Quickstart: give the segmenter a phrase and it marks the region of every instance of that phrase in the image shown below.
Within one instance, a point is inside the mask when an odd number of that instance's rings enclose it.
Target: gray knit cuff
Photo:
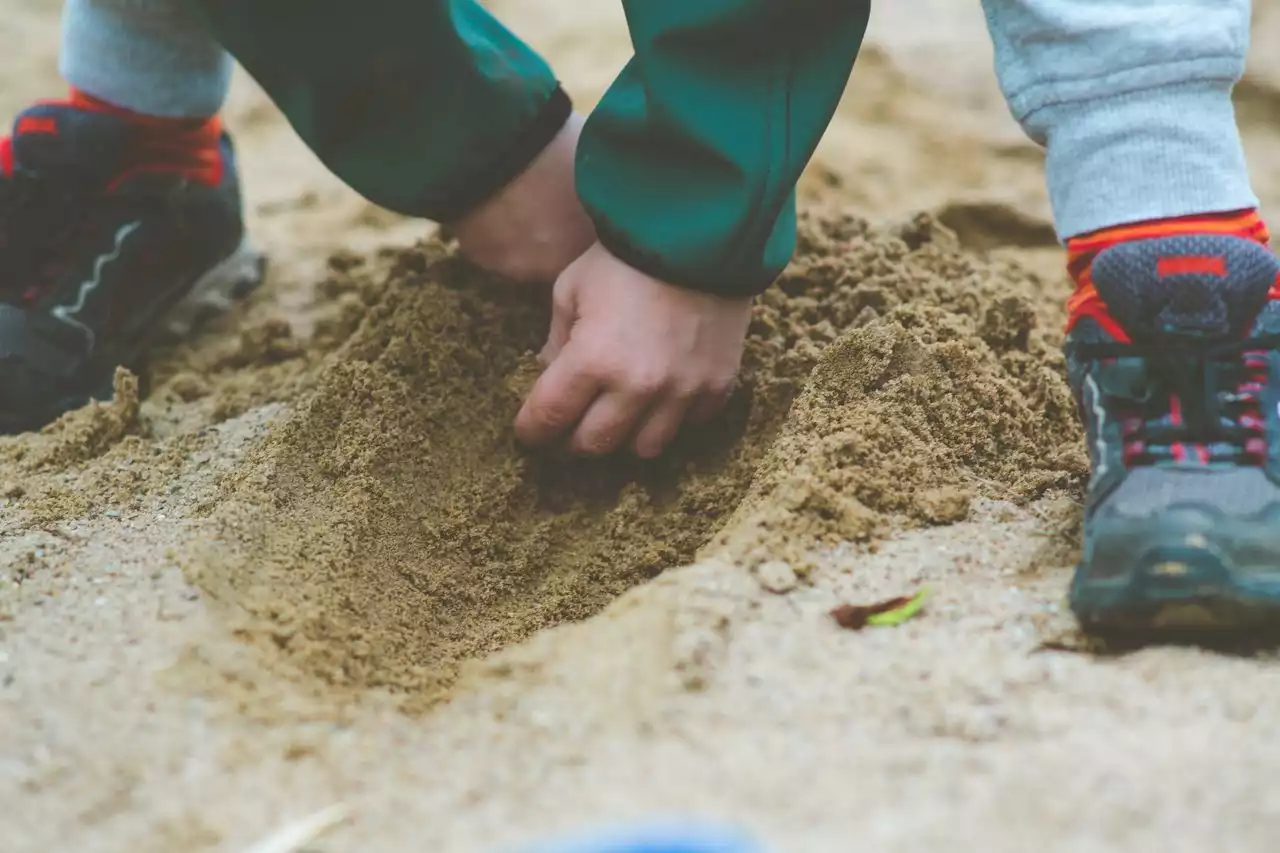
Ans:
[[[234,61],[208,33],[199,17],[187,4],[176,0],[66,0],[63,13],[60,70],[64,78],[73,86],[93,96],[135,112],[162,117],[199,118],[211,116],[221,109],[228,91]]]
[[[1148,88],[1102,98],[1071,101],[1041,108],[1023,119],[1028,132],[1047,143],[1046,176],[1058,234],[1063,239],[1100,229],[1138,221],[1257,207],[1259,201],[1252,191],[1231,98],[1231,80],[1205,80]]]

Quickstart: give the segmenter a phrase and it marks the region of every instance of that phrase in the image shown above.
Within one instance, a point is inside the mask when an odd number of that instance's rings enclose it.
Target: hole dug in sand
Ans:
[[[742,391],[720,422],[685,435],[672,455],[654,463],[528,455],[516,449],[510,424],[535,371],[528,353],[540,347],[548,319],[534,294],[513,297],[434,244],[404,254],[357,328],[319,368],[311,388],[225,487],[212,518],[216,537],[201,549],[192,567],[195,579],[238,614],[239,631],[292,671],[338,688],[387,688],[411,694],[417,707],[446,696],[462,662],[497,650],[546,627],[591,616],[628,589],[695,558],[708,542],[750,566],[764,559],[796,559],[815,543],[878,537],[895,525],[945,522],[963,516],[969,494],[1024,498],[1058,485],[1073,486],[1084,466],[1059,356],[1039,329],[1057,327],[1058,315],[1038,316],[1032,305],[1047,304],[1038,281],[1013,266],[991,266],[961,255],[950,238],[925,217],[892,234],[848,218],[806,219],[797,259],[778,286],[760,300],[745,359]]]

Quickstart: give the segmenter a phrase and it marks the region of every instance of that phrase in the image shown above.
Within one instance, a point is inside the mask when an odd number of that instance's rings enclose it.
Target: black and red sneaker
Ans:
[[[116,366],[134,366],[161,333],[186,334],[203,316],[223,311],[262,281],[263,259],[246,241],[234,151],[229,137],[218,128],[201,156],[138,155],[140,130],[119,114],[59,102],[32,106],[16,119],[13,136],[0,141],[0,432],[34,430],[92,399],[109,399]]]
[[[1107,632],[1280,628],[1280,302],[1277,298],[1278,265],[1272,251],[1257,240],[1218,234],[1185,234],[1120,242],[1096,255],[1065,346],[1069,372],[1084,420],[1093,469],[1087,495],[1083,555],[1070,589],[1070,605],[1085,628]]]

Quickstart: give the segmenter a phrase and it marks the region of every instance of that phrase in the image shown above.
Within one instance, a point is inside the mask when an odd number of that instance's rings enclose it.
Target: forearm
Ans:
[[[629,264],[670,283],[724,295],[747,295],[765,289],[789,261],[795,242],[795,185],[833,114],[847,82],[866,27],[870,0],[630,0],[624,2],[636,53],[589,119],[578,151],[578,190],[605,246]]]

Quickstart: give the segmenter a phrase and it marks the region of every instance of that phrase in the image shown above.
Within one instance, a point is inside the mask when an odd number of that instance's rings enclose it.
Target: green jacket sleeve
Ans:
[[[573,108],[546,63],[477,4],[466,0],[192,0],[221,43],[269,93],[305,142],[330,169],[367,198],[394,211],[449,222],[490,196],[521,172],[562,127]]]
[[[870,0],[624,0],[636,53],[587,122],[576,163],[579,192],[606,246],[625,261],[671,283],[724,295],[751,294],[766,288],[790,259],[795,239],[795,184],[837,106],[865,32]],[[217,37],[268,92],[304,140],[337,175],[374,202],[403,213],[450,222],[516,177],[559,130],[572,108],[547,64],[472,0],[194,0]]]
[[[630,265],[673,284],[724,295],[750,295],[765,289],[788,263],[795,246],[795,185],[834,113],[859,50],[869,16],[870,0],[623,0],[636,53],[586,122],[576,167],[579,192],[607,248]]]

